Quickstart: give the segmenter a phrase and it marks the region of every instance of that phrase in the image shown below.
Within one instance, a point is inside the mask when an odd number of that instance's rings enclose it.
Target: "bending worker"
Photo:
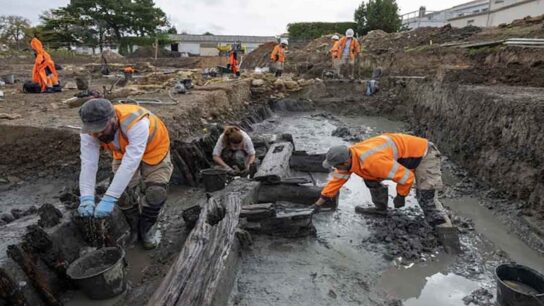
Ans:
[[[280,77],[281,76],[284,69],[285,57],[285,49],[287,48],[288,44],[288,43],[287,39],[283,38],[280,40],[280,44],[276,45],[273,50],[271,54],[271,59],[273,62],[276,77]]]
[[[226,126],[224,132],[219,138],[213,150],[213,160],[218,166],[230,172],[244,174],[254,174],[256,170],[255,163],[256,158],[254,146],[252,141],[248,134],[243,131],[239,128],[234,126]]]
[[[350,147],[344,146],[337,146],[330,148],[322,165],[327,168],[333,167],[337,169],[332,173],[332,177],[323,189],[320,198],[313,206],[316,210],[328,200],[336,196],[341,187],[345,184],[353,173],[363,178],[365,185],[369,188],[374,207],[369,207],[356,206],[356,212],[361,213],[386,214],[388,198],[388,188],[380,182],[384,180],[392,180],[397,183],[397,194],[393,201],[395,209],[405,206],[405,198],[409,194],[412,184],[416,181],[420,204],[429,223],[437,225],[445,221],[436,209],[434,201],[435,190],[442,187],[440,164],[440,153],[434,145],[426,139],[409,135],[395,133],[397,134],[386,134],[368,139]]]
[[[136,105],[112,105],[107,99],[93,99],[86,102],[81,108],[79,112],[83,125],[80,137],[81,141],[80,204],[78,211],[81,217],[105,218],[111,215],[115,205],[118,204],[125,216],[131,228],[131,242],[135,242],[139,236],[143,243],[144,248],[151,249],[157,247],[156,230],[157,220],[167,198],[167,187],[173,170],[173,166],[170,159],[170,142],[167,128],[159,118],[144,108]],[[95,193],[96,175],[98,168],[100,148],[110,151],[113,155],[112,168],[114,175],[109,187],[99,203],[95,207]]]
[[[339,45],[339,36],[335,34],[331,37],[332,43],[332,47],[329,52],[330,52],[332,61],[332,65],[335,72],[338,77],[340,74],[340,68],[341,62],[340,58]]]
[[[343,67],[343,70],[346,71],[348,76],[354,77],[355,65],[355,61],[361,52],[360,45],[357,39],[354,38],[354,33],[353,29],[348,29],[345,34],[345,37],[343,37],[339,40],[337,49],[338,55],[341,61],[341,67]]]
[[[60,92],[61,89],[55,64],[50,55],[45,51],[41,42],[38,38],[34,37],[31,41],[31,46],[35,52],[35,61],[32,72],[32,78],[33,82],[39,84],[41,88],[41,92],[49,93],[56,92]]]
[[[238,59],[238,53],[234,46],[233,46],[231,51],[229,53],[229,64],[228,66],[232,72],[235,76],[240,76],[239,66]]]

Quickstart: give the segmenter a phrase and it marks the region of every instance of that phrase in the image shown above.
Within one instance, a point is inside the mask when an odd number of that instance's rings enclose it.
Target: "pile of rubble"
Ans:
[[[297,92],[308,86],[320,81],[319,79],[311,79],[297,78],[286,76],[281,78],[277,78],[270,74],[252,74],[249,78],[251,85],[251,91],[254,96],[260,96],[268,94],[271,99],[283,99],[290,93]]]

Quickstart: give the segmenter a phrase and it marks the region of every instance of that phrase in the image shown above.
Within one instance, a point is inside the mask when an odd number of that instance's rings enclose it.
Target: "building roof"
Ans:
[[[175,41],[186,42],[232,42],[253,43],[263,43],[268,42],[277,41],[276,37],[270,36],[249,36],[227,35],[203,35],[181,34],[171,34],[169,38]]]

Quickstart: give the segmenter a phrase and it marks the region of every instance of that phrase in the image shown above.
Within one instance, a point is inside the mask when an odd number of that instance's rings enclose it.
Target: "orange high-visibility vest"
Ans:
[[[353,37],[350,46],[350,58],[351,60],[355,59],[356,55],[360,53],[361,52],[360,45],[357,39]],[[347,41],[348,37],[342,37],[339,41],[337,49],[338,54],[339,58],[341,58],[343,54]]]
[[[31,47],[36,51],[36,56],[34,66],[32,72],[32,78],[33,82],[40,84],[42,92],[46,90],[47,87],[51,87],[58,84],[58,74],[56,70],[54,62],[49,54],[45,51],[41,42],[38,38],[33,38],[31,41]],[[50,72],[48,76],[46,72],[46,68],[48,68]]]
[[[126,148],[129,143],[128,139],[126,135],[129,129],[136,123],[144,117],[148,117],[150,122],[149,131],[149,136],[145,151],[142,159],[146,164],[155,165],[161,162],[168,153],[170,148],[170,143],[168,131],[163,122],[156,116],[143,107],[136,105],[122,104],[124,105],[114,105],[114,109],[119,122],[118,136],[119,143],[112,142],[108,144],[102,144],[103,148],[111,152],[115,160],[120,160],[123,158]]]
[[[281,44],[279,44],[275,46],[271,54],[271,58],[273,62],[279,62],[284,63],[285,61],[285,49],[281,47]],[[275,58],[277,57],[278,59]]]
[[[352,161],[352,165],[350,171],[343,171],[337,170],[332,173],[332,177],[323,189],[321,195],[326,198],[331,198],[335,196],[343,185],[347,182],[351,174],[354,173],[366,180],[371,181],[394,180],[397,184],[397,191],[398,195],[404,196],[408,195],[415,178],[414,171],[417,167],[427,152],[429,145],[429,141],[423,138],[399,133],[394,133],[371,138],[350,147]]]
[[[336,59],[340,58],[339,47],[339,40],[336,40],[333,45],[333,46],[330,50],[331,55],[332,59]]]
[[[229,62],[231,70],[235,75],[238,71],[239,71],[237,57],[236,59],[236,55],[234,52],[230,52],[229,58]]]

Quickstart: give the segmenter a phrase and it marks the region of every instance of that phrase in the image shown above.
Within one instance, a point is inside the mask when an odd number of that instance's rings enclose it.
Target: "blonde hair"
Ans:
[[[227,146],[232,143],[233,144],[238,144],[242,142],[243,140],[243,136],[240,128],[239,128],[235,126],[226,126],[224,129],[224,134],[223,141],[225,146]]]

